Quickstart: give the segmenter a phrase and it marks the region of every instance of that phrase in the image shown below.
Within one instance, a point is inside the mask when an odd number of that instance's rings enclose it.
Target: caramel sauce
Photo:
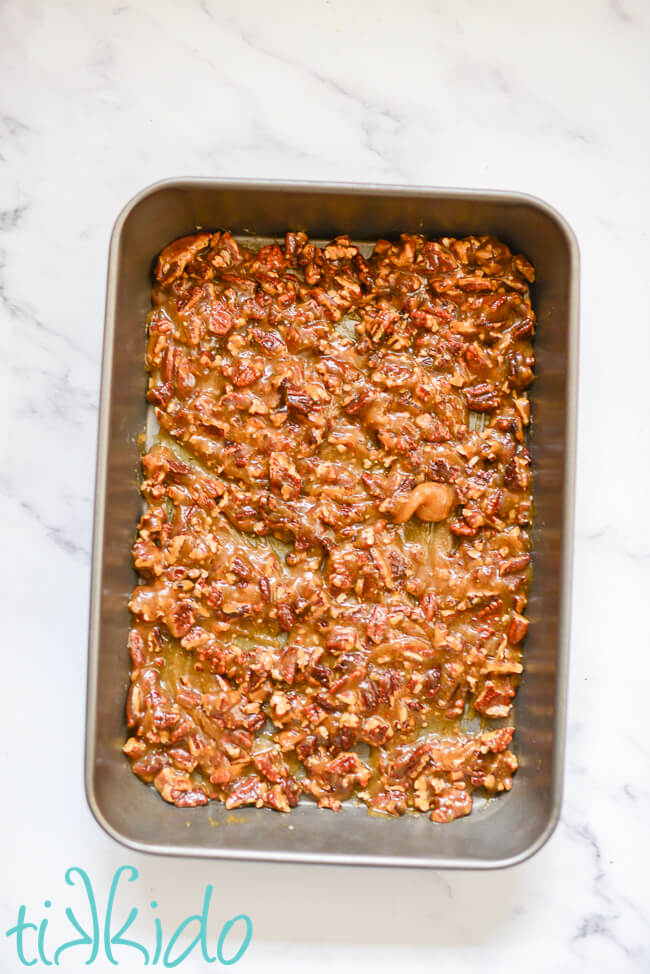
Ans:
[[[159,257],[148,329],[149,399],[160,427],[143,461],[145,510],[134,548],[134,563],[142,581],[133,592],[127,752],[135,774],[153,783],[166,800],[185,807],[222,799],[229,809],[249,804],[289,811],[303,794],[334,810],[353,797],[382,815],[426,810],[435,822],[469,813],[475,788],[491,795],[510,788],[517,761],[508,747],[514,728],[505,726],[520,677],[530,565],[531,476],[524,432],[530,417],[525,389],[533,378],[531,265],[492,237],[431,240],[406,235],[362,251],[343,236],[319,247],[297,232],[258,249],[247,249],[226,233],[201,233],[173,242]]]

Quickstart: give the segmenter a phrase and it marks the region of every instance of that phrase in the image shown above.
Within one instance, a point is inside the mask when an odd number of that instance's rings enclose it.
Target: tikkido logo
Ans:
[[[28,917],[26,905],[19,906],[16,922],[4,935],[14,941],[18,960],[25,968],[37,965],[66,967],[66,962],[82,963],[86,966],[92,965],[103,955],[109,963],[118,966],[122,964],[132,971],[139,953],[142,966],[177,967],[191,955],[201,955],[204,962],[232,966],[242,959],[250,944],[253,930],[252,920],[244,913],[227,920],[212,936],[209,913],[213,891],[212,884],[205,887],[201,911],[183,918],[170,935],[166,937],[160,917],[156,915],[143,921],[154,928],[145,943],[125,937],[141,911],[125,902],[128,890],[122,878],[129,883],[135,882],[140,874],[134,866],[125,865],[118,868],[113,875],[101,921],[96,895],[88,873],[80,867],[70,867],[65,874],[66,885],[77,888],[82,898],[82,906],[65,906],[64,915],[75,936],[62,942],[47,929],[53,901],[46,899],[43,904],[47,914],[34,922]],[[158,908],[157,900],[151,900],[149,906],[153,912]],[[118,906],[118,886],[121,900]]]

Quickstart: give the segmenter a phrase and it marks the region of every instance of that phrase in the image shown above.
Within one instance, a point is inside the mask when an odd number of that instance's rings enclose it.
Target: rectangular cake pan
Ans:
[[[116,222],[110,248],[98,450],[90,620],[85,791],[98,823],[117,840],[134,849],[160,854],[322,863],[471,868],[498,868],[522,861],[541,847],[558,822],[562,791],[572,550],[578,317],[578,247],[571,229],[557,212],[536,198],[514,193],[366,185],[259,182],[191,179],[157,183],[129,201]],[[521,762],[511,792],[494,799],[467,817],[441,826],[424,815],[391,818],[368,816],[365,807],[349,805],[336,814],[305,802],[287,816],[268,809],[242,808],[233,815],[217,802],[194,809],[177,809],[132,774],[121,748],[125,738],[124,708],[129,669],[127,634],[130,620],[127,604],[136,578],[131,560],[131,549],[142,504],[138,491],[140,443],[146,420],[144,352],[154,258],[168,242],[197,228],[229,229],[236,235],[281,236],[289,229],[306,231],[316,239],[347,232],[354,241],[396,237],[402,232],[441,236],[492,233],[534,262],[537,278],[532,297],[538,320],[536,339],[536,379],[530,390],[533,419],[531,435],[536,509],[529,633],[524,650],[525,674],[515,702],[515,749]]]

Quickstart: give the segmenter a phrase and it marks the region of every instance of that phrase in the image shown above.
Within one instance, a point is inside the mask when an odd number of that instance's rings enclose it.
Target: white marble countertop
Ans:
[[[214,883],[213,915],[220,922],[245,911],[255,923],[251,947],[234,969],[244,971],[424,971],[639,972],[650,969],[650,914],[646,884],[649,863],[648,624],[643,614],[650,582],[648,376],[649,81],[650,7],[645,0],[551,1],[545,4],[360,0],[279,0],[275,3],[159,0],[9,0],[0,16],[0,288],[2,423],[0,487],[2,530],[2,801],[0,807],[0,969],[20,971],[14,937],[5,937],[22,903],[37,920],[51,914],[46,950],[65,939],[64,907],[78,892],[63,883],[67,867],[83,866],[103,899],[115,868],[130,862],[141,872],[129,895],[143,915],[154,897],[167,928],[199,908],[206,883]],[[543,851],[522,866],[490,874],[307,867],[172,860],[131,854],[103,834],[87,809],[82,780],[88,592],[97,410],[108,238],[119,208],[140,188],[160,178],[181,175],[326,179],[501,188],[532,192],[556,206],[574,227],[583,253],[576,559],[565,799],[561,824]],[[61,969],[80,971],[87,953],[75,948],[61,957]],[[140,955],[120,947],[122,968],[138,970]],[[195,951],[179,968],[192,972],[208,968]],[[114,970],[101,950],[92,969]]]

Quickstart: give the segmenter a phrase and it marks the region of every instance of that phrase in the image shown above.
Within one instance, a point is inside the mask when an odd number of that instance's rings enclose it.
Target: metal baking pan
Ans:
[[[572,551],[578,315],[578,247],[571,229],[557,212],[536,198],[515,193],[364,185],[262,182],[190,179],[162,182],[142,191],[123,209],[115,225],[110,246],[98,451],[90,621],[86,756],[86,795],[97,821],[114,838],[132,848],[155,853],[300,862],[469,868],[504,867],[524,860],[542,846],[558,822],[562,792]],[[370,241],[407,232],[436,236],[491,232],[531,259],[537,269],[532,301],[537,314],[536,379],[530,391],[533,419],[531,436],[536,506],[529,635],[524,646],[525,674],[515,702],[516,751],[521,762],[511,790],[466,817],[442,826],[423,815],[407,815],[398,819],[369,816],[365,807],[347,805],[337,815],[305,802],[287,816],[268,809],[238,809],[235,816],[217,802],[187,811],[168,804],[132,774],[121,747],[125,739],[124,705],[129,671],[127,636],[130,621],[127,605],[135,580],[130,554],[141,506],[139,491],[139,438],[145,427],[144,323],[150,304],[152,261],[165,244],[198,228],[227,228],[237,235],[282,236],[287,229],[300,229],[319,239],[346,232],[354,239]]]

